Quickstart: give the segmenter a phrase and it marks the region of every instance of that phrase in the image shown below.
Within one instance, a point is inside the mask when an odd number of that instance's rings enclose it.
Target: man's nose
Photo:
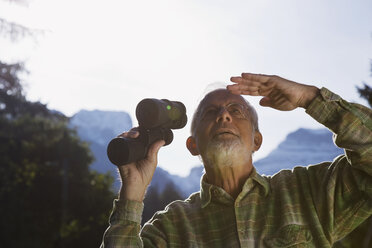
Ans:
[[[230,114],[225,107],[221,107],[218,112],[217,118],[216,121],[218,122],[222,121],[231,122],[232,118]]]

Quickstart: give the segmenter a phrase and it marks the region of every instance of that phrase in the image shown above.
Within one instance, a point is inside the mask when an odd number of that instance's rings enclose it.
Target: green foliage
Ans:
[[[360,94],[361,98],[366,99],[369,104],[371,108],[372,106],[372,87],[369,86],[365,83],[363,83],[363,88],[356,87],[359,94]],[[372,72],[372,62],[371,64],[371,74]]]
[[[361,88],[357,87],[358,92],[362,98],[364,98],[369,104],[371,108],[372,106],[372,88],[366,84],[364,82],[364,84],[363,88]]]
[[[0,238],[2,246],[7,247],[98,247],[106,227],[114,196],[110,189],[113,179],[110,175],[97,173],[89,170],[89,166],[93,160],[87,144],[80,141],[75,131],[68,128],[68,118],[60,113],[51,111],[43,104],[36,102],[30,102],[25,99],[18,76],[23,70],[22,64],[9,65],[0,62],[0,209],[0,215],[2,219],[0,223]]]
[[[144,209],[142,215],[142,225],[148,221],[154,214],[156,212],[164,209],[167,205],[173,201],[183,199],[179,193],[175,190],[175,185],[174,187],[173,183],[168,183],[165,187],[164,191],[162,193],[158,193],[158,189],[155,187],[150,187],[146,194],[144,201]]]

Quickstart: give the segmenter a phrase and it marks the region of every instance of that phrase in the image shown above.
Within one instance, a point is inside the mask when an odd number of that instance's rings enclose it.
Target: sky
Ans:
[[[35,0],[17,4],[0,0],[0,18],[44,31],[33,37],[27,37],[14,43],[0,37],[0,57],[6,62],[24,61],[29,74],[23,75],[27,98],[33,101],[40,101],[68,116],[72,116],[81,109],[125,111],[131,115],[133,124],[137,124],[134,113],[137,103],[146,98],[158,98],[184,102],[189,120],[208,86],[213,83],[228,84],[230,77],[246,72],[276,75],[298,82],[328,88],[349,101],[365,104],[356,91],[356,85],[362,86],[362,82],[372,84],[370,68],[372,56],[372,1],[328,0],[299,1],[293,0],[232,0],[228,1],[218,0],[161,0],[153,1],[83,0],[75,1]],[[282,112],[259,106],[257,97],[246,97],[256,107],[259,117],[259,124],[264,140],[262,147],[254,156],[255,161],[270,153],[289,133],[301,127],[314,128],[322,127],[301,109],[289,112]],[[194,157],[186,150],[185,141],[189,135],[190,121],[184,129],[174,131],[174,140],[172,144],[161,149],[159,156],[159,165],[171,173],[186,176],[192,167],[200,164],[198,157]]]

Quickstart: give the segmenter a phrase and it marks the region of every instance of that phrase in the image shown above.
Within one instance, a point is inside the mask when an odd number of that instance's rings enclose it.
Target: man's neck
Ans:
[[[220,165],[214,164],[215,165],[204,164],[205,167],[208,183],[221,187],[235,199],[240,193],[246,180],[247,180],[251,173],[253,168],[252,159],[244,163],[234,164],[229,164],[228,166],[224,165]]]

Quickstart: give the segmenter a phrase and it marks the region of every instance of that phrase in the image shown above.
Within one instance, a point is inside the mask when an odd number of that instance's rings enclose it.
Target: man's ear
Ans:
[[[258,151],[260,148],[263,140],[263,136],[262,135],[259,131],[255,131],[254,138],[254,151]]]
[[[197,156],[201,154],[199,152],[196,145],[195,138],[192,136],[191,136],[187,138],[186,145],[188,149],[193,156]]]

